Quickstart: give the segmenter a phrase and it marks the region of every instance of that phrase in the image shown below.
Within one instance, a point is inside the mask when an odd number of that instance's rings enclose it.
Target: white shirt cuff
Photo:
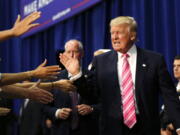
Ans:
[[[80,69],[80,72],[76,75],[69,78],[71,79],[69,80],[74,81],[78,79],[82,76],[82,71]]]
[[[60,111],[60,109],[57,109],[55,113],[55,117],[58,119],[59,119],[58,116],[58,115]]]
[[[177,127],[176,132],[179,131],[180,131],[180,128],[178,128]]]

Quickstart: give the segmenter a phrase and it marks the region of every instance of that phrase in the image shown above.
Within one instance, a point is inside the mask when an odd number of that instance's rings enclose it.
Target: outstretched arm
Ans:
[[[59,75],[59,70],[60,70],[59,66],[56,65],[52,66],[46,66],[45,68],[45,66],[47,62],[46,60],[41,64],[34,70],[25,72],[17,73],[3,73],[0,81],[0,86],[8,85],[11,84],[19,82],[33,78],[35,78],[46,79],[51,78],[57,75],[58,73]]]
[[[5,30],[0,32],[0,41],[6,40],[12,37],[16,37],[21,35],[28,31],[32,28],[39,25],[38,23],[32,23],[35,21],[40,17],[41,13],[42,12],[33,12],[33,13],[21,20],[21,16],[19,14],[18,16],[13,27],[14,28],[8,29],[10,30]]]
[[[68,80],[57,80],[59,81],[51,82],[46,82],[40,83],[38,87],[42,89],[44,89],[48,91],[50,91],[54,89],[58,89],[66,92],[74,90],[76,90],[76,87],[74,86],[72,81]],[[35,84],[35,82],[30,82],[26,83],[19,83],[13,85],[20,87],[27,88],[28,88]]]
[[[0,108],[0,116],[6,116],[11,110],[12,109],[1,107]]]
[[[28,98],[32,100],[40,102],[45,104],[51,102],[53,99],[53,95],[49,92],[44,90],[37,87],[40,84],[38,83],[34,84],[31,88],[25,88],[19,87],[12,85],[5,86],[0,88],[2,89],[1,96],[5,97],[3,96],[5,96],[9,98]]]

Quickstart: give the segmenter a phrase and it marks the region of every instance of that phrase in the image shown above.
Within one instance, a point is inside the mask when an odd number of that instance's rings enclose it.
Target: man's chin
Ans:
[[[119,47],[113,47],[114,51],[118,51],[119,52],[123,51],[123,49]]]

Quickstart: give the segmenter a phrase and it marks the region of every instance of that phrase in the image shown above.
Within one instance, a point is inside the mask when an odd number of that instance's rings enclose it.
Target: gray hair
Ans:
[[[83,45],[81,41],[74,39],[70,39],[72,40],[68,40],[65,44],[64,48],[66,49],[68,41],[69,42],[74,42],[74,41],[78,43],[79,49],[81,51],[83,51]]]
[[[111,20],[110,25],[110,27],[115,26],[121,24],[128,24],[130,27],[130,31],[135,32],[137,32],[137,24],[134,18],[129,16],[119,16],[121,17],[117,17]]]

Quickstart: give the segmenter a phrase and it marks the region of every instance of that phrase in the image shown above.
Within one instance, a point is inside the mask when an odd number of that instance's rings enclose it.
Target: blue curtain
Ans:
[[[24,39],[19,38],[14,38],[4,42],[0,42],[0,59],[1,57],[0,68],[1,72],[18,72],[33,69],[39,64],[46,58],[47,58],[49,66],[56,63],[55,54],[56,51],[63,48],[65,42],[70,39],[78,39],[82,41],[84,45],[85,52],[85,56],[82,64],[86,67],[90,62],[92,58],[94,51],[100,48],[111,48],[111,44],[109,30],[109,23],[112,18],[119,16],[133,16],[137,20],[138,24],[138,41],[136,44],[141,47],[158,52],[162,53],[165,57],[169,71],[172,75],[172,64],[174,56],[180,53],[180,7],[179,9],[180,1],[178,0],[103,0],[102,2],[80,14],[77,15],[65,21],[61,22],[46,30]],[[11,28],[19,12],[19,0],[0,0],[0,30]],[[16,102],[16,108],[18,108],[18,102]]]
[[[141,47],[163,53],[166,59],[168,64],[168,68],[171,70],[173,58],[177,53],[178,55],[180,50],[179,25],[180,20],[179,7],[180,1],[176,0],[130,0],[104,0],[104,1],[80,14],[73,17],[65,21],[59,23],[54,26],[49,28],[44,31],[24,39],[19,39],[15,38],[1,43],[0,48],[0,57],[2,58],[1,65],[1,72],[15,72],[33,69],[47,57],[49,64],[55,64],[55,52],[59,49],[63,49],[64,44],[68,39],[76,38],[82,41],[84,45],[85,51],[84,66],[88,65],[92,58],[93,51],[102,48],[111,48],[111,44],[109,30],[109,23],[111,19],[117,16],[123,15],[128,16],[133,16],[137,20],[138,24],[138,40],[137,45]],[[0,30],[6,29],[12,27],[13,23],[15,20],[19,11],[19,0],[0,0]]]

